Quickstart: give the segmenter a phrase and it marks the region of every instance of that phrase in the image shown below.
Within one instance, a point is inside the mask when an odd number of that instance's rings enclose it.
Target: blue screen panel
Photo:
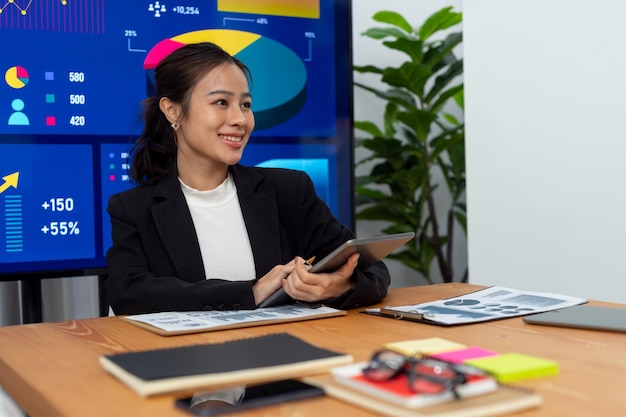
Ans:
[[[109,218],[105,210],[109,195],[132,187],[128,179],[128,149],[142,129],[140,102],[151,93],[154,68],[166,54],[188,42],[213,41],[243,61],[252,71],[253,108],[257,125],[241,163],[248,165],[281,167],[305,170],[312,178],[317,191],[342,223],[353,226],[353,169],[351,121],[352,95],[350,47],[350,1],[312,0],[189,0],[182,5],[159,1],[85,0],[15,0],[0,6],[0,39],[4,39],[0,61],[0,280],[36,274],[76,274],[106,270],[105,254],[111,243]]]

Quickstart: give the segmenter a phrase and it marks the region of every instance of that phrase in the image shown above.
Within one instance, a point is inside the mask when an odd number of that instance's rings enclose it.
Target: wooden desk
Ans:
[[[519,416],[620,416],[626,409],[626,396],[622,391],[626,376],[626,334],[559,328],[526,324],[519,318],[447,328],[365,315],[351,310],[347,316],[309,321],[169,337],[161,337],[112,317],[24,325],[0,328],[0,384],[31,417],[78,416],[189,416],[173,408],[173,398],[168,396],[143,399],[102,369],[98,361],[100,355],[111,353],[199,343],[208,343],[278,332],[288,332],[320,346],[352,354],[356,361],[366,360],[372,352],[388,342],[433,337],[441,337],[470,346],[477,345],[500,353],[517,352],[555,360],[562,369],[558,376],[525,381],[518,384],[535,390],[543,396],[544,406],[514,415]],[[372,416],[368,412],[328,397],[323,397],[237,414],[242,417],[259,415],[315,417],[324,416]],[[453,283],[418,287],[393,289],[382,305],[407,305],[460,295],[483,287],[474,285]]]

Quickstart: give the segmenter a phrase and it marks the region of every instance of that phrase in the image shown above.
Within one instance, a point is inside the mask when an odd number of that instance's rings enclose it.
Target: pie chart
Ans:
[[[15,89],[20,89],[24,87],[28,84],[29,80],[29,75],[27,71],[24,67],[18,66],[13,66],[8,69],[5,74],[5,80],[7,84],[11,87]]]
[[[153,71],[161,60],[175,50],[187,44],[203,42],[212,42],[222,47],[225,51],[239,59],[250,69],[252,76],[250,88],[253,99],[252,104],[256,125],[255,129],[260,130],[281,124],[296,115],[303,108],[306,98],[307,71],[302,59],[286,46],[265,36],[249,32],[225,29],[210,29],[185,33],[159,42],[149,51],[144,61],[144,68],[147,72],[149,94],[151,94],[153,79]]]

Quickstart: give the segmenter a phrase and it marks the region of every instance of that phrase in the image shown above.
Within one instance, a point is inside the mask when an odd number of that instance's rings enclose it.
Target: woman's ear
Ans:
[[[175,103],[166,97],[162,97],[159,102],[159,107],[169,122],[172,123],[178,122],[180,119],[181,110],[179,104]]]

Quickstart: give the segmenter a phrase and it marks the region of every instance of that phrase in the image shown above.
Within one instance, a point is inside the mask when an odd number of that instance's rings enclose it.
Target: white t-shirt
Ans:
[[[256,274],[253,255],[246,227],[243,218],[234,182],[229,174],[225,181],[215,189],[207,191],[198,191],[186,185],[179,179],[185,197],[190,210],[197,235],[204,265],[206,278],[217,278],[235,281],[241,281],[254,279]]]

